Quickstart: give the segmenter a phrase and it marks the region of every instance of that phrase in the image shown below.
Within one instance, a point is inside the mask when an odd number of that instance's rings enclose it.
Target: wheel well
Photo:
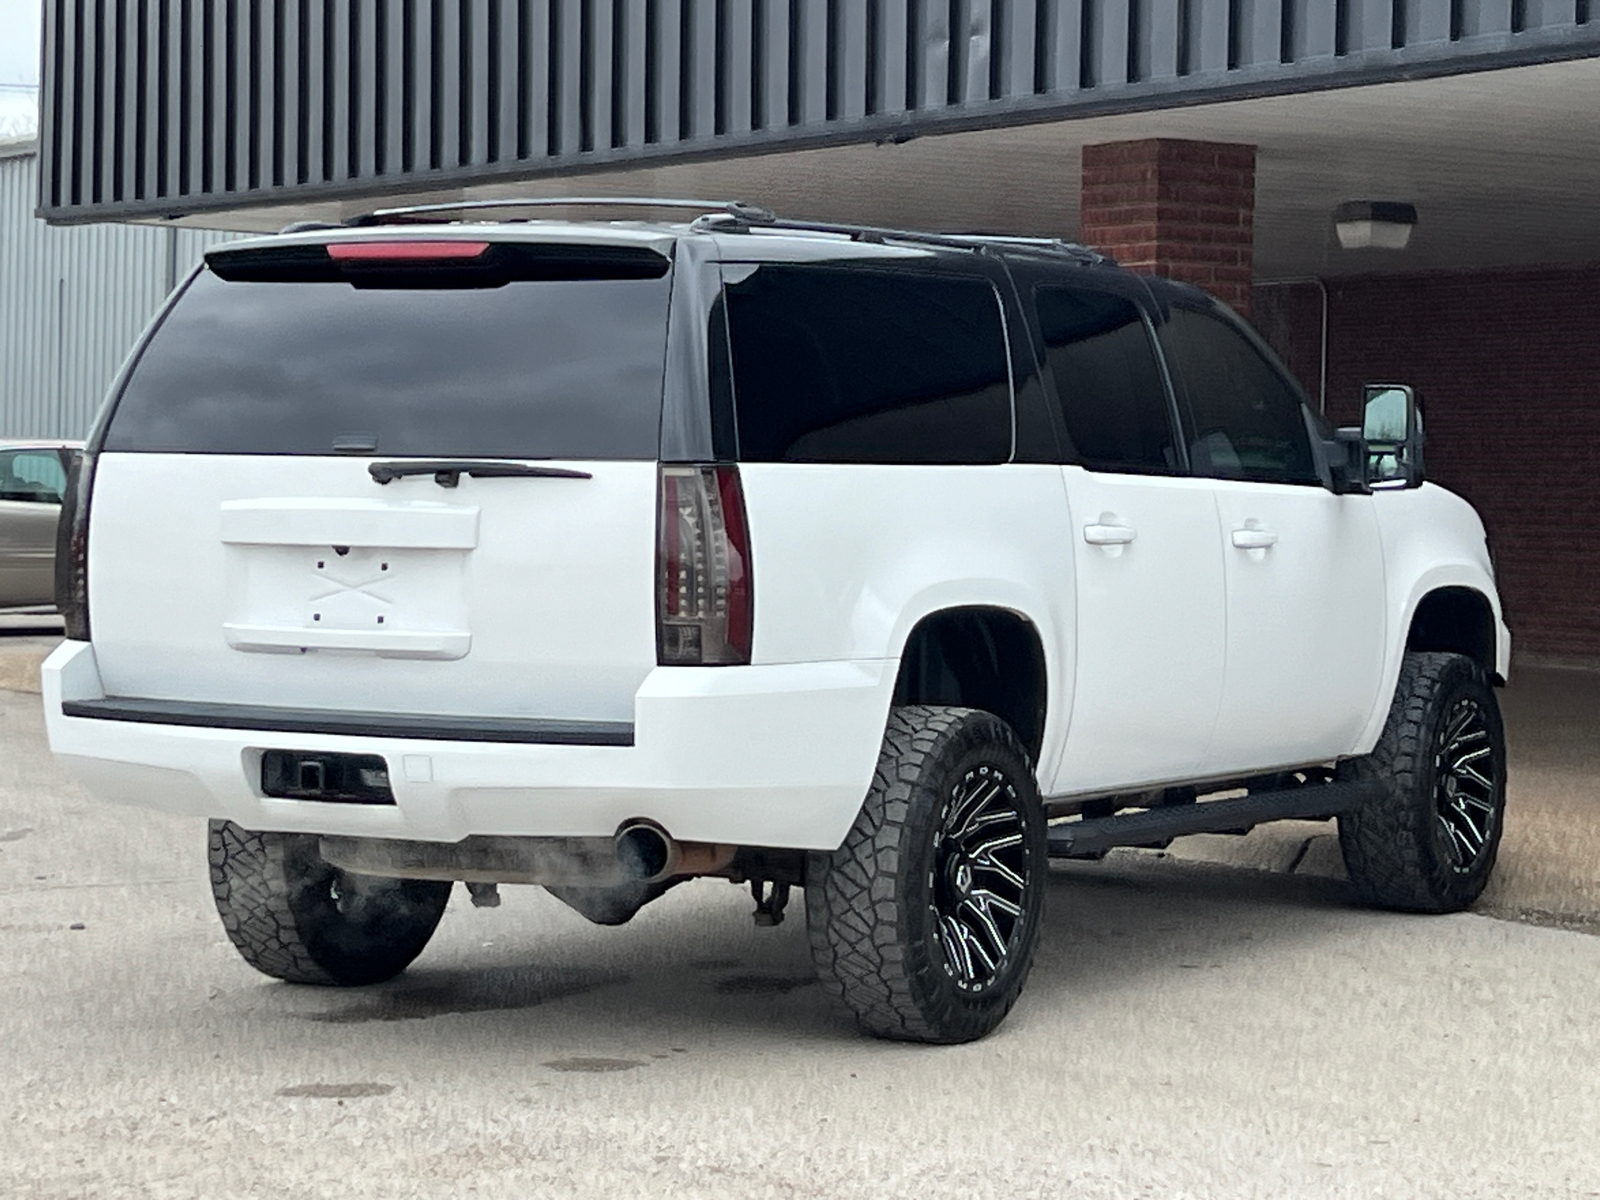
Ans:
[[[1043,737],[1047,693],[1045,660],[1040,636],[1029,620],[1009,611],[985,608],[967,608],[942,611],[923,618],[911,632],[903,652],[893,700],[896,705],[922,703],[956,705],[989,711],[1007,721],[1036,763]]]
[[[1413,616],[1407,639],[1407,649],[1413,651],[1438,651],[1459,653],[1476,660],[1490,678],[1496,679],[1496,648],[1493,610],[1488,600],[1481,593],[1465,587],[1448,587],[1431,592],[1420,602]]]

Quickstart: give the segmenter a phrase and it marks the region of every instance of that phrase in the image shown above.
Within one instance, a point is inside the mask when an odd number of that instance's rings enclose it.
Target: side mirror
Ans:
[[[1365,389],[1364,417],[1361,433],[1365,445],[1366,479],[1373,486],[1379,488],[1416,488],[1423,483],[1423,433],[1421,412],[1413,388],[1402,385],[1367,385]]]

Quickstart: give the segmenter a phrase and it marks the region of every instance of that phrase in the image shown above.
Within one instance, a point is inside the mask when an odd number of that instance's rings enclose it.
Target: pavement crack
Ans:
[[[1296,872],[1308,853],[1318,834],[1306,837],[1287,868],[1286,873],[1291,875]]]

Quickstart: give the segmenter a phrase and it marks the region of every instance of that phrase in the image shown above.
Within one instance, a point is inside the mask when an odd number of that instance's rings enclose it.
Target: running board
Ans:
[[[1243,797],[1182,805],[1163,806],[1123,814],[1057,823],[1049,828],[1049,853],[1051,857],[1098,857],[1114,847],[1161,845],[1174,838],[1197,833],[1247,832],[1257,824],[1286,819],[1326,819],[1381,797],[1385,790],[1383,781],[1365,780],[1302,785],[1290,789],[1260,792]]]

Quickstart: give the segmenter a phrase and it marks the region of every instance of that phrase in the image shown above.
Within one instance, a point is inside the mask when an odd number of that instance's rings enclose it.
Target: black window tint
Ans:
[[[1295,389],[1238,329],[1209,313],[1174,307],[1161,330],[1162,342],[1188,407],[1191,465],[1195,474],[1209,477],[1309,484],[1318,483],[1303,407]]]
[[[726,288],[740,454],[747,461],[922,463],[993,463],[1007,460],[1011,446],[1011,393],[1003,324],[994,287],[980,279],[833,266],[766,265]]]
[[[1071,287],[1043,285],[1035,290],[1035,306],[1066,428],[1085,468],[1134,473],[1173,473],[1178,465],[1166,390],[1150,338],[1137,306],[1123,298]]]
[[[386,456],[652,459],[657,455],[670,278],[515,281],[492,287],[439,289],[355,287],[343,282],[226,282],[206,270],[191,285],[147,346],[114,411],[104,448],[156,452],[332,454],[336,438]]]

